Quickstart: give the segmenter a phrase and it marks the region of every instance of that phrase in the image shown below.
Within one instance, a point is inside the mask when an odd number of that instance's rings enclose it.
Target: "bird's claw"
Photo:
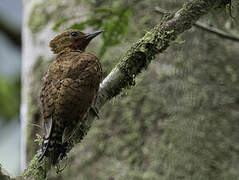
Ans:
[[[100,119],[99,115],[99,111],[98,110],[95,106],[91,106],[90,111],[92,113],[99,119]]]

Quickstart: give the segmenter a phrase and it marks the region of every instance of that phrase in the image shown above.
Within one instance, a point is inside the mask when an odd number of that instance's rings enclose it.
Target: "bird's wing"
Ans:
[[[69,119],[72,117],[78,117],[80,113],[84,113],[85,111],[92,102],[93,92],[88,86],[89,82],[85,82],[85,81],[80,79],[64,78],[65,79],[61,80],[61,85],[59,90],[57,99],[56,108],[57,113],[62,114],[62,116],[66,115]]]
[[[57,88],[53,85],[52,81],[48,80],[47,82],[47,79],[44,83],[43,89],[42,89],[40,97],[41,102],[42,106],[43,116],[44,119],[43,130],[44,139],[48,139],[50,136],[53,124],[52,116],[53,116],[55,109],[55,102],[54,104],[57,94]]]
[[[62,126],[62,121],[65,124],[63,129],[62,140],[64,142],[68,141],[73,135],[78,124],[80,120],[84,119],[91,105],[93,97],[93,91],[89,89],[88,88],[87,83],[80,79],[65,78],[63,79],[62,79],[60,83],[61,85],[58,92],[58,96],[56,102],[57,102],[55,107],[58,114],[61,114],[61,117],[58,118],[57,121],[60,120],[61,122],[56,122],[60,128]]]
[[[55,106],[54,99],[56,98],[57,94],[57,89],[53,84],[51,80],[45,77],[44,84],[42,90],[41,89],[40,99],[42,107],[43,116],[44,120],[43,127],[43,135],[42,152],[39,158],[38,159],[39,163],[42,160],[45,155],[48,148],[49,147],[50,137],[51,136],[54,124],[52,116],[53,116],[55,110]]]

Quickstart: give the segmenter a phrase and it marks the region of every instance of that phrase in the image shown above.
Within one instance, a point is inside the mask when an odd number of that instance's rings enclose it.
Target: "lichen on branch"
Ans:
[[[0,179],[3,180],[13,180],[2,167],[1,163],[0,165]]]

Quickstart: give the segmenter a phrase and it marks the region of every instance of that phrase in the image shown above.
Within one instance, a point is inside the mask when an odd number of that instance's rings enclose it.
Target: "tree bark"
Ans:
[[[39,133],[40,131],[39,127],[36,127],[36,124],[40,124],[39,101],[38,103],[39,92],[41,85],[41,79],[44,72],[47,67],[47,60],[50,59],[50,50],[46,48],[48,46],[48,42],[49,36],[53,34],[48,32],[50,27],[45,28],[41,35],[35,33],[30,26],[29,17],[32,17],[31,13],[32,9],[36,8],[35,1],[33,0],[24,0],[24,7],[22,37],[23,44],[22,53],[22,76],[21,105],[21,169],[23,170],[26,168],[27,164],[35,153],[38,147],[34,141],[36,137],[36,133]]]

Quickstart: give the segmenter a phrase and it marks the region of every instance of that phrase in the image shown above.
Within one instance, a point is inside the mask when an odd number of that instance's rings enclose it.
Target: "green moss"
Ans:
[[[40,154],[39,153],[34,156],[34,157],[31,161],[28,168],[25,171],[23,175],[23,176],[27,178],[31,177],[29,178],[34,178],[36,180],[42,180],[46,178],[46,172],[50,169],[50,165],[48,161],[47,162],[46,158],[40,163],[39,164],[38,159]],[[47,164],[49,165],[46,165]]]
[[[126,55],[116,67],[124,74],[124,79],[120,82],[119,86],[119,90],[123,87],[127,89],[128,88],[135,85],[135,78],[142,70],[147,68],[149,66],[148,65],[162,46],[164,43],[162,42],[168,42],[167,36],[162,36],[164,37],[157,38],[158,31],[160,27],[161,26],[156,26],[154,30],[150,32],[147,32],[143,38],[139,41],[133,45],[133,46],[126,54]],[[167,35],[171,35],[175,31],[171,30]]]
[[[49,21],[49,19],[47,18],[49,18],[47,13],[46,13],[43,5],[45,4],[43,3],[36,3],[32,9],[28,23],[29,27],[33,33],[35,33],[41,31],[46,25]]]
[[[36,3],[33,7],[31,11],[30,16],[28,21],[28,25],[32,33],[36,33],[39,32],[44,29],[46,25],[51,21],[49,20],[54,20],[59,18],[63,15],[62,11],[64,7],[64,6],[60,0],[48,0],[38,3]]]

